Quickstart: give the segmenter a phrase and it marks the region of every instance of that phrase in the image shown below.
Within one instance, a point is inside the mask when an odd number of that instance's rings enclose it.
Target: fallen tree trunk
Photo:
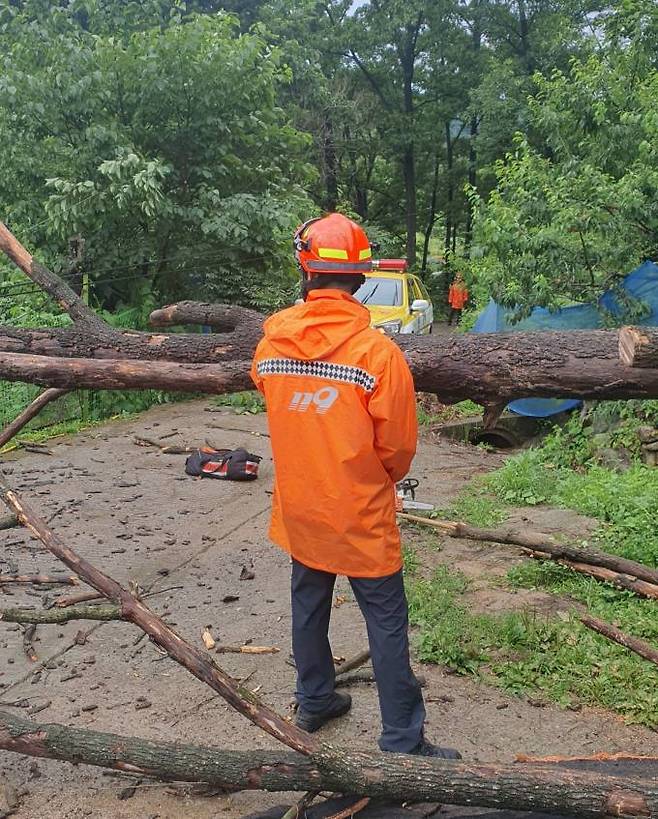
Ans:
[[[643,368],[658,368],[658,329],[651,327],[626,326],[621,328],[619,332],[619,356],[621,361],[625,366]]]
[[[303,755],[281,751],[228,751],[204,747],[152,741],[51,724],[37,723],[0,711],[0,748],[27,755],[95,765],[170,781],[204,782],[230,790],[306,791],[318,790],[376,797],[398,803],[408,800],[498,808],[508,807],[586,817],[628,816],[647,817],[658,816],[658,787],[655,782],[580,772],[547,765],[535,766],[486,764],[482,765],[381,753],[351,753],[358,759],[367,778],[356,781],[340,773],[328,774]]]
[[[6,445],[17,433],[40,413],[43,408],[53,401],[66,394],[67,390],[51,388],[46,390],[42,393],[7,426],[0,434],[0,448]]]
[[[595,631],[605,637],[621,645],[645,659],[655,664],[658,664],[658,650],[645,641],[627,634],[613,625],[597,618],[585,614],[580,617],[580,621],[587,627]]]
[[[658,397],[658,369],[627,368],[619,361],[619,340],[616,331],[574,331],[570,332],[404,336],[393,337],[407,356],[418,390],[434,393],[447,404],[470,398],[485,406],[485,419],[491,423],[509,400],[522,397],[568,397],[601,399]],[[28,330],[0,327],[0,378],[13,371],[12,379],[67,388],[85,387],[112,389],[108,381],[92,379],[84,368],[63,378],[61,371],[51,378],[31,368],[27,359],[22,373],[15,368],[20,362],[5,355],[44,353],[57,359],[69,357],[191,363],[234,362],[233,377],[222,384],[221,392],[251,387],[248,375],[249,363],[262,331],[252,311],[224,306],[215,307],[218,326],[235,327],[229,334],[201,335],[154,334],[115,330],[97,317],[67,285],[35,260],[0,222],[0,249],[67,311],[77,324],[72,328]],[[154,312],[154,320],[162,324],[187,318],[212,318],[208,305],[184,303]],[[128,388],[172,389],[166,372],[157,372],[145,384],[134,378]],[[196,379],[188,378],[184,390],[203,391],[203,374],[198,371]]]
[[[70,359],[9,353],[0,353],[0,378],[9,381],[21,381],[66,389],[80,388],[89,389],[159,389],[184,392],[214,394],[244,390],[253,387],[249,374],[249,362],[228,362],[222,365],[202,364],[185,364],[163,361]]]
[[[483,541],[517,545],[527,550],[540,553],[556,560],[564,559],[601,567],[645,581],[658,587],[658,570],[635,561],[612,554],[556,542],[544,535],[531,533],[523,533],[510,529],[488,529],[474,527],[462,522],[442,521],[404,513],[397,515],[400,519],[433,527],[452,537]]]

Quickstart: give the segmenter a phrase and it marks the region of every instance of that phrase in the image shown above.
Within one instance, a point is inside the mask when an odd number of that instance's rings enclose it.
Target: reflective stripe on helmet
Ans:
[[[309,272],[330,273],[342,273],[346,274],[353,273],[360,273],[367,272],[372,270],[372,264],[370,261],[364,262],[348,262],[344,263],[340,262],[320,261],[308,260],[305,265]]]
[[[366,248],[368,249],[361,250],[359,254],[359,259],[362,260],[366,259],[370,259],[372,255],[372,251],[371,248]]]
[[[343,249],[335,248],[325,248],[321,247],[317,249],[317,253],[321,258],[328,259],[335,259],[348,260],[348,255],[347,250]]]

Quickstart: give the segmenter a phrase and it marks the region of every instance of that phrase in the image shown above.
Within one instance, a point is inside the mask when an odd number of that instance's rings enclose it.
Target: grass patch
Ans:
[[[575,615],[552,618],[521,612],[513,612],[500,615],[476,614],[458,599],[469,587],[466,579],[444,567],[438,568],[430,580],[417,577],[412,563],[406,577],[411,623],[419,627],[417,654],[421,661],[444,664],[458,673],[474,676],[481,681],[517,695],[537,695],[565,706],[590,705],[603,706],[624,716],[627,720],[654,728],[658,727],[658,691],[656,670],[652,665],[582,626]],[[646,617],[644,636],[658,635],[649,605],[639,607]],[[627,599],[629,621],[636,623],[636,601]],[[569,578],[565,577],[560,580],[568,584]]]
[[[215,405],[232,408],[236,414],[258,414],[265,411],[265,404],[262,395],[256,391],[245,391],[217,396],[214,400]]]
[[[417,417],[419,425],[423,426],[447,423],[476,415],[482,415],[483,409],[481,406],[470,400],[465,400],[456,404],[450,405],[438,405],[442,408],[437,411],[433,411],[431,401],[426,407],[424,401],[419,399],[417,406]]]
[[[474,526],[485,528],[496,526],[507,518],[507,511],[497,499],[488,494],[477,484],[473,484],[470,489],[461,493],[449,507],[430,513],[429,517],[460,521],[468,523]]]

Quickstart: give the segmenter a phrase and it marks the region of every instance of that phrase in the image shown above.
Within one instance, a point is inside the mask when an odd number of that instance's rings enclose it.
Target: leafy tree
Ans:
[[[304,158],[307,139],[292,127],[277,103],[278,87],[290,81],[290,72],[262,32],[239,35],[235,19],[226,15],[194,16],[123,36],[91,35],[72,18],[78,6],[47,19],[11,19],[3,36],[6,48],[0,82],[0,139],[10,173],[0,180],[0,200],[11,224],[33,244],[48,245],[59,255],[72,233],[86,237],[87,263],[96,280],[95,297],[108,306],[129,301],[146,287],[164,301],[189,296],[253,300],[271,280],[284,281],[292,275],[288,237],[308,203],[302,188],[314,175]]]
[[[591,299],[644,259],[658,257],[658,126],[655,114],[658,84],[654,50],[649,45],[657,12],[645,5],[646,14],[633,29],[625,15],[608,19],[599,52],[583,60],[574,60],[568,71],[556,70],[549,79],[535,76],[538,92],[529,103],[530,130],[541,136],[541,149],[524,136],[518,135],[514,153],[496,164],[497,186],[486,203],[480,199],[477,232],[479,252],[484,254],[479,266],[482,288],[507,304],[554,306],[568,300]],[[626,33],[622,39],[616,37],[620,29]]]

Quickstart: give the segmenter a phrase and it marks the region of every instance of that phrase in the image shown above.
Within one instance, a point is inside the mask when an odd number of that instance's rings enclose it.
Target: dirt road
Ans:
[[[285,663],[289,653],[288,557],[269,544],[266,536],[272,477],[265,416],[239,416],[201,401],[157,408],[132,421],[115,423],[50,444],[53,456],[21,454],[4,463],[14,485],[83,554],[124,583],[136,582],[146,590],[171,589],[151,601],[184,636],[200,645],[202,631],[207,626],[218,642],[267,644],[281,648],[279,654],[258,656],[222,655],[221,662],[234,676],[245,677],[264,699],[285,712],[293,690],[293,669]],[[23,714],[47,704],[38,719],[165,740],[204,743],[230,748],[275,748],[275,743],[244,720],[176,664],[160,655],[130,624],[78,622],[63,626],[39,626],[35,645],[40,663],[31,663],[23,653],[19,627],[0,624],[0,698],[3,704],[28,702]],[[658,754],[657,734],[627,725],[614,715],[583,709],[579,714],[548,707],[541,709],[435,667],[426,667],[430,738],[460,748],[467,759],[510,761],[518,753],[591,753],[600,750]],[[83,767],[0,754],[0,779],[20,792],[18,819],[154,819],[236,817],[291,798],[253,793],[224,796],[193,795],[192,790],[143,781],[131,792],[132,780]],[[134,445],[134,435],[163,439],[164,444],[201,444],[206,438],[219,446],[243,446],[263,456],[261,479],[251,485],[193,480],[183,474],[183,458]],[[421,479],[422,499],[444,505],[474,473],[495,468],[502,456],[451,443],[440,443],[425,435],[412,474]],[[450,540],[432,559],[451,563],[474,578],[474,603],[488,609],[554,605],[552,598],[532,592],[510,593],[487,584],[487,576],[504,574],[513,556]],[[352,689],[355,705],[349,716],[324,730],[350,744],[373,746],[378,733],[378,707],[374,685]],[[61,571],[54,560],[22,530],[0,531],[0,570],[27,573]],[[333,613],[332,642],[336,655],[350,656],[366,646],[365,630],[347,584],[341,580],[336,593],[347,599]],[[53,591],[13,589],[0,591],[2,605],[37,605]],[[579,527],[582,522],[566,518],[551,525]],[[253,571],[254,579],[240,580],[243,567]],[[239,596],[234,602],[222,602],[226,596]]]

